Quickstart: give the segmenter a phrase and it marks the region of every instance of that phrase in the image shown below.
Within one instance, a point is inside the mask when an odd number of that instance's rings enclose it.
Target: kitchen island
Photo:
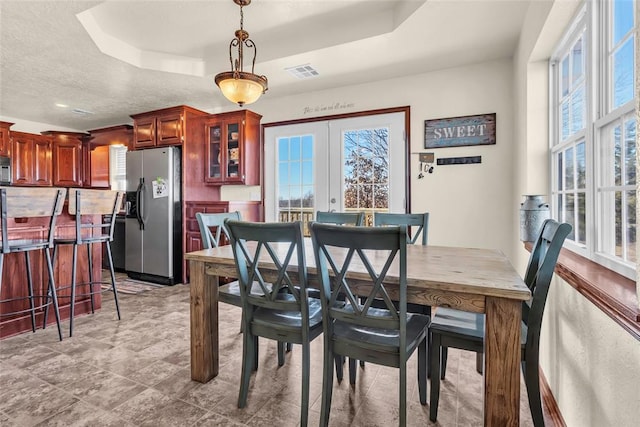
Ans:
[[[5,254],[0,301],[11,300],[0,304],[0,314],[24,310],[29,308],[26,263],[24,253]],[[61,319],[68,319],[70,311],[70,287],[72,272],[72,245],[63,245],[58,251],[54,266],[54,276],[58,297]],[[8,220],[8,231],[11,239],[42,237],[42,226],[47,223],[48,218],[17,218]],[[102,247],[94,244],[92,250],[93,271],[89,272],[87,251],[83,245],[78,251],[77,274],[77,283],[87,283],[90,273],[93,281],[101,280],[101,269]],[[34,295],[46,296],[48,278],[45,255],[42,251],[30,252]],[[0,317],[0,339],[12,335],[31,330],[30,314],[26,312],[20,314]],[[56,237],[75,237],[75,216],[68,213],[68,202],[65,201],[62,213],[56,217]],[[91,312],[90,298],[76,295],[75,315]],[[42,328],[44,309],[38,309],[36,316],[37,327]],[[101,297],[97,293],[94,297],[95,308],[99,309],[101,305]],[[49,312],[48,325],[55,327],[55,316]],[[79,294],[88,293],[87,286],[77,287]],[[35,306],[42,305],[42,297],[36,298]]]

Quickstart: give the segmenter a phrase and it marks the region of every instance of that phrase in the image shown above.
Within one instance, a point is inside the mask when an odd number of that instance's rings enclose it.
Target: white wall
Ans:
[[[640,343],[620,326],[569,285],[556,277],[550,289],[541,338],[541,365],[568,427],[637,426],[640,418]]]
[[[74,129],[70,128],[62,127],[56,125],[32,121],[0,115],[0,121],[14,123],[9,130],[13,131],[30,133],[39,134],[44,131],[54,130],[57,131],[84,132],[84,131]]]
[[[550,289],[541,335],[541,365],[565,421],[569,427],[636,426],[640,417],[640,343],[567,283],[556,277]],[[545,62],[576,10],[577,1],[557,1],[552,3],[532,1],[514,61],[514,87],[516,111],[516,151],[517,175],[513,178],[517,181],[514,197],[530,192],[548,194],[549,186],[548,131],[548,109],[545,105],[548,91],[547,73]],[[528,253],[519,244],[515,262],[523,274]]]
[[[261,123],[409,105],[411,109],[411,152],[427,151],[434,152],[437,157],[482,155],[482,164],[472,165],[435,166],[433,174],[427,174],[424,179],[417,179],[418,155],[411,155],[411,208],[413,212],[430,211],[430,244],[498,248],[511,257],[514,248],[513,241],[515,233],[512,220],[517,214],[517,201],[513,200],[513,131],[512,60],[505,59],[461,68],[457,68],[372,83],[271,100],[267,94],[251,109],[264,116]],[[486,146],[446,148],[427,150],[423,148],[424,120],[484,113],[497,113],[497,145]],[[246,197],[246,192],[241,194],[230,187],[224,189],[225,198]]]

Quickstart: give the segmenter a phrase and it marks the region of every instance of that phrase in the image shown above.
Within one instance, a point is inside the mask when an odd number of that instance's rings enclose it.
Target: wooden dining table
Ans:
[[[505,255],[500,250],[455,247],[408,245],[407,250],[407,302],[453,308],[486,314],[484,366],[484,426],[514,426],[519,424],[520,382],[520,367],[521,353],[520,342],[522,301],[529,300],[532,294]],[[191,379],[204,383],[217,376],[219,367],[218,277],[237,277],[233,253],[230,245],[188,253],[184,256],[190,263],[190,305]],[[319,287],[311,240],[305,239],[305,251],[309,286]],[[385,286],[392,299],[397,293],[397,270],[392,267],[388,272]],[[361,279],[361,287],[370,286],[364,266],[361,271],[355,264],[348,274],[352,279]],[[277,269],[272,260],[260,259],[261,272]],[[290,275],[295,278],[297,267],[294,262],[290,267]],[[372,263],[379,271],[381,266],[372,258]]]

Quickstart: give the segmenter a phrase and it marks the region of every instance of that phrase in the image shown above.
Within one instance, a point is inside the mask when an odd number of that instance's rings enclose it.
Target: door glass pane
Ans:
[[[209,157],[209,177],[214,178],[221,178],[221,167],[220,163],[221,151],[221,126],[212,126],[209,130]]]
[[[278,163],[277,167],[278,197],[279,201],[277,218],[279,222],[303,221],[303,227],[307,235],[307,223],[312,219],[315,206],[314,167],[313,155],[314,149],[314,135],[297,135],[295,136],[278,138],[276,158]]]
[[[388,203],[389,197],[388,189],[389,175],[389,129],[385,127],[353,130],[343,132],[344,184],[344,203],[345,211],[365,211],[368,217],[372,216],[374,211],[389,211]]]
[[[233,178],[238,177],[240,173],[239,167],[240,163],[239,158],[240,154],[239,149],[239,123],[231,123],[227,125],[227,178]]]

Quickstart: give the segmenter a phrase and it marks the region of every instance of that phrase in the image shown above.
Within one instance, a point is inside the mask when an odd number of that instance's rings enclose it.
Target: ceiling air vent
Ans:
[[[319,75],[318,71],[313,68],[310,64],[300,65],[286,68],[284,69],[294,76],[299,79],[305,79],[317,77]]]
[[[74,108],[71,112],[76,115],[81,116],[88,116],[94,114],[94,113],[89,111],[77,108]]]

